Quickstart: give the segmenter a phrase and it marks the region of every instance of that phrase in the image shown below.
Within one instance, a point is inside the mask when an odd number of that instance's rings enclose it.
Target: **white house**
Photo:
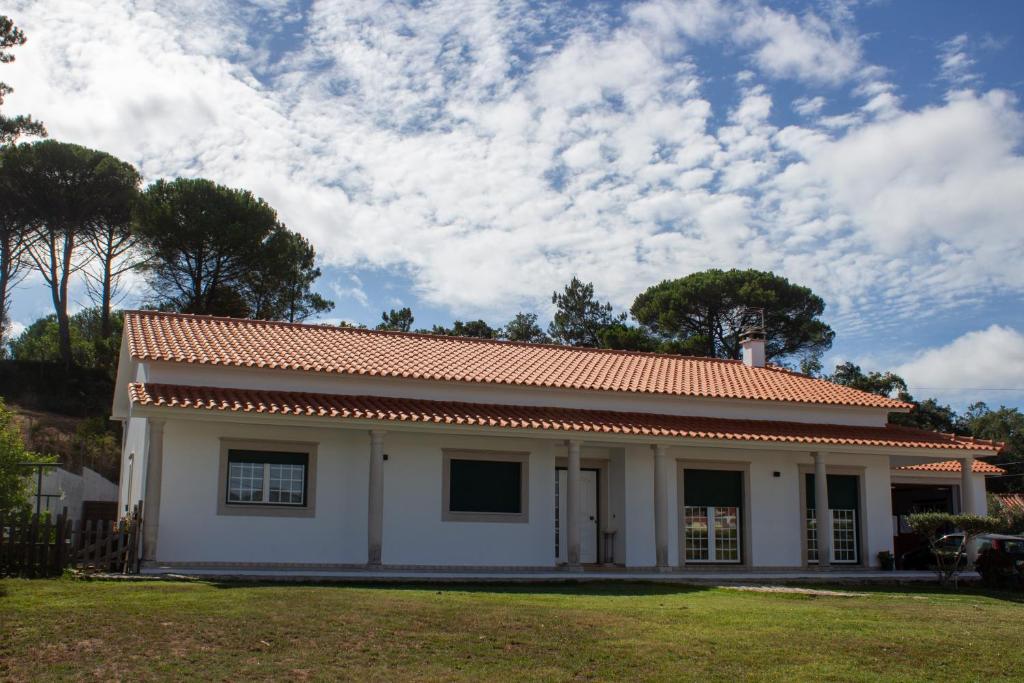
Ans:
[[[984,474],[975,472],[973,459],[998,453],[999,445],[886,425],[889,413],[909,410],[907,404],[765,365],[763,339],[746,340],[743,362],[139,311],[126,313],[113,412],[126,426],[120,490],[121,509],[144,502],[144,559],[148,567],[379,568],[577,569],[600,564],[660,571],[878,565],[877,553],[893,549],[893,468],[954,460],[969,465],[957,476],[963,510],[984,511]]]

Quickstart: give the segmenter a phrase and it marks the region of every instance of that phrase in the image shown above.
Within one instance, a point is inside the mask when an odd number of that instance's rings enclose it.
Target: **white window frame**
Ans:
[[[686,563],[743,564],[742,526],[742,508],[733,506],[721,508],[716,506],[694,506],[684,505],[683,517],[684,523],[684,557]],[[722,559],[718,557],[718,547],[716,534],[717,520],[716,512],[721,509],[732,510],[731,514],[736,520],[736,536],[735,540],[736,558]],[[704,559],[690,559],[689,554],[689,537],[688,530],[685,526],[685,520],[692,516],[703,516],[707,521],[706,549],[708,557]],[[705,514],[691,515],[690,510],[702,510]]]
[[[299,465],[303,470],[302,500],[295,502],[272,501],[270,497],[271,487],[271,467],[278,464],[266,462],[261,463],[244,461],[234,462],[228,461],[228,484],[226,488],[227,503],[233,505],[274,505],[300,507],[305,505],[307,494],[306,490],[307,486],[305,480],[308,474],[308,464]],[[230,500],[230,492],[231,466],[236,464],[263,465],[261,499],[252,501],[236,500]],[[289,463],[288,467],[295,467]]]
[[[256,516],[315,517],[317,458],[318,444],[306,442],[291,442],[264,440],[259,441],[222,438],[220,442],[220,461],[217,491],[217,514],[223,516]],[[264,465],[263,476],[262,500],[249,502],[239,501],[228,501],[228,483],[230,474],[229,453],[234,450],[283,452],[307,455],[305,478],[304,503],[269,502],[270,469],[271,463],[258,463]]]
[[[856,509],[829,509],[829,518],[832,529],[832,546],[830,550],[830,563],[835,564],[859,564],[859,545],[857,513]],[[809,564],[819,564],[818,553],[816,519],[816,508],[807,508],[806,522],[807,554],[807,560]],[[837,538],[841,535],[837,533],[837,521],[842,522],[848,513],[848,521],[852,522],[849,533],[843,533],[843,559],[839,559]],[[841,513],[838,521],[836,513]]]

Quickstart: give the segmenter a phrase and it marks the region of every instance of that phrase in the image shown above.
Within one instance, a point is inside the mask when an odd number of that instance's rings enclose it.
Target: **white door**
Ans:
[[[598,559],[598,470],[580,470],[580,515],[579,519],[580,541],[580,563],[596,563]],[[567,472],[564,468],[557,471],[556,512],[556,531],[558,558],[559,563],[568,562],[567,547],[567,537],[563,526],[568,514],[566,505],[567,495]]]

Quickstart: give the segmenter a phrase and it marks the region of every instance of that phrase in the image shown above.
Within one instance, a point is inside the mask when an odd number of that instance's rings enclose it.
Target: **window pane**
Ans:
[[[230,462],[229,467],[229,479],[228,502],[262,502],[263,492],[263,473],[264,467],[262,463],[239,462]]]
[[[449,510],[453,512],[512,513],[522,513],[521,487],[522,483],[522,463],[518,462],[479,460],[451,459],[450,463],[449,482]]]
[[[700,506],[685,506],[684,514],[685,559],[691,561],[709,560],[709,549],[708,542],[709,534],[707,508]]]
[[[739,542],[739,509],[734,507],[715,508],[715,558],[719,561],[739,561],[740,557]]]
[[[272,464],[268,467],[270,471],[269,480],[269,502],[274,503],[292,504],[301,505],[303,500],[305,477],[305,467],[301,465],[286,465]]]

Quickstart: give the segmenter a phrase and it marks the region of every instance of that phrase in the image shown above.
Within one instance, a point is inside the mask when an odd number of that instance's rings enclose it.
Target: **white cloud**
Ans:
[[[287,2],[238,7],[228,2],[178,4],[17,0],[14,11],[30,40],[3,75],[18,90],[8,104],[41,117],[56,137],[105,149],[138,164],[148,178],[197,174],[251,189],[274,205],[288,224],[308,236],[329,265],[397,270],[410,278],[417,296],[458,316],[504,318],[522,308],[547,309],[547,294],[576,274],[595,283],[601,296],[625,307],[645,284],[709,267],[749,266],[777,270],[825,295],[843,332],[869,334],[931,309],[999,288],[1024,292],[1024,275],[1006,265],[1024,258],[1021,232],[1024,118],[1007,93],[952,93],[944,103],[904,112],[884,69],[866,64],[848,15],[789,14],[749,2],[657,1],[631,5],[623,22],[606,21],[592,8],[577,11],[504,3],[437,1],[418,5],[323,0],[306,9]],[[773,104],[773,77],[854,88],[863,106],[821,116],[826,98],[813,88],[792,103],[808,124],[778,129]],[[735,106],[715,110],[706,91],[707,70],[689,46],[720,47],[725,41],[750,70],[735,87]],[[335,292],[363,302],[362,286],[342,281]]]
[[[895,371],[906,379],[912,393],[921,398],[937,394],[955,403],[980,399],[990,402],[1011,401],[1024,399],[1024,333],[1010,327],[993,325],[985,329],[968,332],[944,346],[923,351],[911,360],[897,367]]]
[[[977,80],[979,76],[972,71],[976,63],[967,50],[969,40],[967,34],[961,34],[941,44],[939,53],[940,63],[940,76],[954,86],[963,86]]]

